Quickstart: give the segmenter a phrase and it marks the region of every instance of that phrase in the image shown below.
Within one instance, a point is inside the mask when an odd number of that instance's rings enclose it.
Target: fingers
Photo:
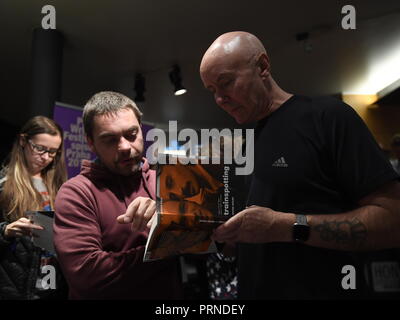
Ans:
[[[143,231],[148,225],[155,212],[156,206],[155,201],[150,198],[138,197],[128,206],[126,213],[116,218],[119,223],[132,223],[132,230],[139,231]]]
[[[222,243],[235,243],[239,241],[238,234],[234,233],[235,234],[225,235],[221,236],[221,235],[216,236],[215,233],[214,233],[211,238],[213,240]]]
[[[42,226],[35,224],[29,220],[25,218],[20,218],[20,219],[15,222],[14,222],[17,227],[23,230],[25,230],[30,232],[33,230],[31,229],[40,230],[44,230],[44,228]]]
[[[7,238],[16,237],[27,236],[31,236],[32,232],[30,229],[26,228],[21,228],[15,225],[13,226],[5,229],[5,235]]]
[[[133,219],[132,226],[132,230],[142,231],[146,228],[147,224],[152,217],[155,211],[155,205],[154,201],[150,199],[144,201],[140,201],[140,204]]]
[[[213,237],[214,240],[220,242],[236,242],[238,237],[238,232],[242,223],[243,216],[245,212],[246,211],[242,211],[232,217],[227,221],[223,224],[214,230]]]
[[[218,242],[225,243],[229,242],[230,243],[236,243],[238,240],[238,236],[239,236],[237,231],[227,232],[221,233],[223,232],[218,232],[215,230],[212,236],[212,239]]]
[[[28,219],[24,217],[21,218],[15,222],[27,223],[26,224],[32,223],[31,220]]]
[[[28,219],[24,218],[20,218],[20,219],[8,225],[7,226],[4,233],[6,237],[10,238],[11,237],[20,237],[24,235],[28,236],[32,236],[32,231],[35,230],[45,230],[42,226],[34,224]]]
[[[135,214],[140,204],[140,199],[141,197],[137,198],[128,206],[126,213],[117,217],[117,221],[120,223],[132,223],[134,214]]]
[[[276,211],[266,207],[255,206],[251,206],[235,215],[224,224],[215,230],[214,236],[216,241],[225,242],[259,243],[275,242],[276,231],[274,221],[277,215]]]
[[[151,226],[153,222],[154,219],[156,219],[156,214],[153,214],[153,215],[147,224],[147,228],[151,228]]]
[[[214,230],[213,237],[214,240],[220,242],[229,242],[234,243],[242,241],[246,238],[244,227],[244,222],[245,216],[254,214],[260,207],[252,205],[253,206],[248,207],[235,215],[225,222],[225,223]]]

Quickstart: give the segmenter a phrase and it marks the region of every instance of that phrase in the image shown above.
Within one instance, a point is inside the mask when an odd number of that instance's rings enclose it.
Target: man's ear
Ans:
[[[259,73],[263,80],[266,80],[270,75],[270,63],[268,55],[265,53],[261,53],[258,58],[257,65],[259,72]]]
[[[86,136],[87,143],[90,149],[93,153],[96,153],[94,145],[94,142],[92,138],[87,135]]]

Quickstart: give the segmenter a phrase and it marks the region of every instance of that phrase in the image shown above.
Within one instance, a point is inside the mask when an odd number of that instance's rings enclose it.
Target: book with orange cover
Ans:
[[[242,196],[236,187],[240,177],[235,175],[235,164],[212,164],[209,158],[210,164],[202,164],[199,160],[198,164],[184,164],[179,163],[159,164],[157,171],[157,195],[156,202],[157,206],[156,213],[151,226],[144,256],[144,261],[150,261],[187,253],[208,253],[216,251],[216,245],[210,238],[214,228],[227,220],[233,215],[243,209],[244,203]]]

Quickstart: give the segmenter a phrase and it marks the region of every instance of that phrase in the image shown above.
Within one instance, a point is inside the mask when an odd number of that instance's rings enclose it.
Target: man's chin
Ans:
[[[241,109],[239,108],[237,108],[233,110],[235,112],[227,112],[229,113],[231,117],[233,117],[238,124],[245,124],[249,122],[248,119],[248,115],[243,113]]]
[[[138,163],[134,165],[129,167],[117,167],[114,172],[124,176],[130,176],[136,174],[139,170],[140,172],[140,163]]]
[[[244,124],[249,123],[248,119],[246,118],[241,117],[239,116],[235,116],[234,118],[237,123],[241,125]]]

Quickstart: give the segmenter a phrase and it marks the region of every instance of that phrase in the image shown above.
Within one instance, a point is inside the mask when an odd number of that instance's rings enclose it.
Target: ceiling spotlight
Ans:
[[[135,77],[135,85],[134,89],[136,93],[135,101],[139,102],[143,102],[145,101],[144,92],[146,91],[145,84],[145,80],[144,76],[140,73],[137,73]]]
[[[182,85],[182,81],[180,73],[180,69],[178,65],[174,65],[172,70],[169,74],[169,77],[171,82],[174,86],[174,94],[177,95],[181,95],[187,92],[186,88]]]

